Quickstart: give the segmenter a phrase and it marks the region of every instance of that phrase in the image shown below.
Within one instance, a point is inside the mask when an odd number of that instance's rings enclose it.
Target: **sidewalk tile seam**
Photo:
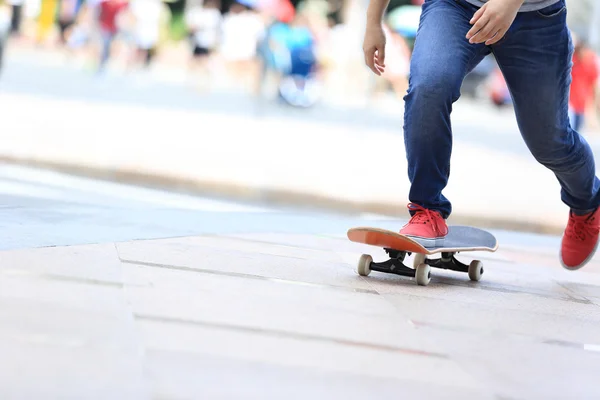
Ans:
[[[586,305],[590,305],[593,303],[588,299],[583,297],[579,299],[565,292],[566,297],[544,293],[529,291],[527,289],[518,287],[519,286],[504,284],[494,284],[497,286],[491,286],[487,284],[467,282],[468,281],[462,282],[454,280],[448,281],[443,277],[438,277],[438,280],[444,285],[468,288],[473,289],[478,289],[483,291],[487,291],[511,294],[529,295],[546,299],[563,301]]]
[[[299,285],[323,289],[333,289],[365,294],[380,295],[378,291],[374,290],[324,284],[292,280],[280,278],[274,278],[258,275],[227,271],[222,271],[173,265],[124,259],[120,259],[122,263],[153,268],[159,268],[178,271],[197,273],[223,276],[246,279],[253,279],[276,283]]]
[[[330,252],[334,251],[334,248],[326,250],[322,249],[316,249],[312,247],[305,245],[294,245],[287,243],[274,242],[272,241],[256,239],[249,238],[237,236],[231,236],[220,234],[216,234],[214,235],[204,235],[201,237],[210,237],[222,239],[235,240],[239,240],[245,242],[260,244],[265,244],[273,246],[288,248],[304,250],[309,250],[317,252]],[[318,235],[303,235],[310,237]]]
[[[76,277],[57,274],[38,272],[25,272],[19,271],[19,273],[14,273],[10,270],[0,270],[0,275],[15,276],[33,279],[57,281],[74,283],[88,285],[93,285],[117,288],[122,288],[127,284],[123,282],[117,282],[88,278]],[[130,283],[126,285],[132,286]]]
[[[584,351],[596,352],[600,352],[600,344],[587,343],[553,339],[545,337],[496,329],[491,330],[483,328],[477,328],[469,327],[469,328],[453,326],[447,324],[419,321],[410,319],[410,322],[417,330],[422,329],[436,331],[445,331],[461,333],[476,334],[481,334],[491,336],[500,336],[504,338],[508,338],[523,339],[544,345],[574,348]]]
[[[475,308],[479,311],[486,311],[493,313],[499,310],[508,311],[525,315],[541,315],[547,317],[558,318],[570,318],[574,321],[588,321],[579,316],[558,315],[549,311],[545,311],[525,309],[515,306],[511,307],[507,307],[500,304],[492,304],[475,302],[454,298],[456,299],[443,300],[456,305],[464,305]],[[405,299],[410,298],[419,299],[423,298],[433,301],[439,301],[441,297],[436,297],[434,293],[422,292],[418,294],[409,294],[398,292],[383,292],[379,294],[394,306],[394,308],[404,314],[404,308],[399,306],[393,300],[394,297],[402,296]],[[592,302],[584,304],[592,307],[595,312],[597,305]],[[431,286],[428,290],[432,290]],[[557,301],[561,299],[553,299]]]
[[[440,353],[430,352],[420,350],[362,342],[353,340],[317,335],[273,329],[268,329],[249,326],[229,324],[187,319],[158,316],[144,314],[134,313],[134,318],[139,321],[145,321],[157,323],[175,324],[216,329],[249,333],[295,340],[319,342],[331,343],[344,346],[363,348],[373,350],[415,355],[443,359],[451,359],[448,355]]]

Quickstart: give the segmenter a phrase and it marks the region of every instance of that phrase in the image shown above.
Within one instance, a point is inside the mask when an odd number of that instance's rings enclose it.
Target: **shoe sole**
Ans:
[[[600,243],[600,238],[599,241],[598,239],[594,248],[590,254],[582,263],[577,266],[573,267],[566,266],[564,263],[562,255],[562,248],[559,252],[559,259],[561,264],[564,269],[571,271],[576,271],[582,268],[591,261],[591,260],[594,256],[597,250]]]
[[[404,235],[407,237],[415,241],[424,247],[427,248],[443,247],[443,246],[445,242],[445,237],[437,238],[427,238],[409,235]]]

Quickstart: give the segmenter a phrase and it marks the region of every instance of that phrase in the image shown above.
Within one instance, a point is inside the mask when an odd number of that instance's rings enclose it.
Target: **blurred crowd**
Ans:
[[[229,1],[225,4],[218,0],[0,0],[5,36],[16,43],[33,43],[40,48],[50,48],[66,52],[73,57],[82,57],[93,63],[95,71],[102,74],[112,63],[124,64],[128,70],[151,67],[163,52],[172,64],[172,48],[183,49],[184,57],[176,58],[195,78],[199,88],[209,88],[215,75],[224,76],[237,87],[261,93],[269,80],[274,80],[279,96],[294,105],[305,106],[314,104],[319,97],[323,68],[330,58],[322,48],[334,46],[335,26],[341,26],[336,15],[338,3],[330,0],[307,0],[294,5],[290,0],[245,0]],[[175,14],[169,3],[183,4]],[[179,31],[179,37],[175,37],[173,31]]]
[[[386,70],[382,77],[373,77],[361,63],[360,46],[361,35],[357,34],[357,25],[347,24],[344,10],[351,0],[177,0],[0,0],[0,51],[8,40],[18,44],[32,43],[39,48],[51,48],[88,61],[97,73],[102,73],[113,63],[120,63],[128,70],[147,69],[157,62],[178,63],[192,78],[193,84],[202,90],[210,90],[217,79],[228,81],[233,87],[245,89],[260,95],[273,88],[276,96],[294,106],[306,107],[316,103],[324,91],[338,91],[346,93],[351,85],[363,79],[366,83],[361,93],[365,98],[391,94],[401,100],[407,88],[410,59],[418,25],[422,0],[393,0],[384,20],[387,38]],[[573,126],[580,130],[585,125],[597,129],[600,103],[598,74],[600,59],[588,44],[586,34],[574,33],[576,49],[573,59],[571,114]],[[510,95],[494,59],[490,55],[464,81],[463,96],[484,100],[498,106],[511,105]],[[173,49],[178,49],[181,58],[174,55]],[[365,19],[358,8],[358,19]]]

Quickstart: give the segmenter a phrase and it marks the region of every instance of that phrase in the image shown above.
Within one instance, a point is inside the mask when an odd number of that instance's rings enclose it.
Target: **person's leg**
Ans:
[[[450,116],[453,103],[459,98],[461,86],[466,75],[489,53],[489,49],[482,45],[471,45],[465,37],[471,26],[469,22],[477,9],[464,0],[428,0],[423,4],[420,23],[410,66],[408,91],[405,96],[404,135],[408,165],[408,174],[411,185],[409,196],[409,211],[412,218],[399,232],[416,240],[425,246],[442,246],[448,231],[445,220],[451,214],[451,202],[441,194],[447,184],[450,172],[450,162],[452,146],[452,137]]]
[[[595,248],[598,235],[597,220],[592,213],[600,204],[600,181],[596,176],[595,161],[590,147],[583,137],[570,126],[568,101],[571,78],[571,64],[573,48],[569,30],[566,23],[566,2],[562,0],[553,5],[539,11],[518,14],[511,28],[505,37],[492,48],[507,82],[514,103],[517,120],[523,138],[535,159],[554,172],[562,188],[561,199],[572,211],[561,252],[563,265],[573,268],[582,267]],[[583,225],[577,215],[586,216]]]
[[[465,37],[471,27],[469,21],[477,9],[463,0],[428,0],[423,5],[420,23],[410,64],[409,87],[405,97],[404,133],[408,165],[408,173],[411,184],[409,198],[411,202],[427,209],[437,211],[446,219],[451,213],[451,203],[443,196],[442,191],[446,186],[449,178],[452,137],[450,116],[453,103],[459,98],[461,86],[465,77],[490,51],[483,45],[471,45]]]

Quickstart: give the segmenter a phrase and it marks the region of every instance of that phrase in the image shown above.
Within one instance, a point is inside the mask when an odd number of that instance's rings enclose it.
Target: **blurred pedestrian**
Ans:
[[[310,26],[308,17],[303,13],[297,13],[290,25],[284,40],[289,59],[289,68],[283,71],[283,76],[280,85],[280,96],[289,104],[295,106],[306,107],[314,105],[319,96],[319,88],[316,76],[318,68],[318,64],[316,56],[316,38],[314,33]]]
[[[573,56],[572,79],[570,93],[569,103],[571,110],[571,125],[577,132],[584,128],[585,116],[589,106],[597,104],[596,93],[599,72],[594,52],[590,49],[584,36],[573,34],[575,43]]]
[[[11,6],[12,10],[11,15],[11,19],[10,32],[12,35],[19,36],[21,32],[21,26],[23,18],[23,12],[24,4],[25,0],[7,0],[7,4]]]
[[[220,9],[221,5],[220,0],[205,0],[203,5],[202,0],[187,0],[189,1],[185,14],[185,19],[187,31],[191,46],[191,52],[190,69],[193,71],[200,70],[204,82],[210,81],[209,74],[210,74],[209,61],[219,43],[223,19]]]
[[[60,2],[58,15],[59,35],[60,45],[66,45],[68,41],[68,37],[72,28],[75,24],[80,5],[80,0],[61,0]]]
[[[67,37],[66,36],[68,50],[74,53],[82,51],[81,52],[87,53],[88,58],[96,55],[92,47],[92,39],[97,32],[98,26],[98,13],[97,6],[99,5],[89,1],[80,1],[78,9],[75,16],[75,20],[69,30],[70,31]]]
[[[158,47],[158,43],[160,38],[161,23],[163,14],[163,4],[161,0],[130,0],[129,9],[133,18],[133,27],[132,31],[135,49],[134,56],[134,64],[140,64],[146,67],[150,66]]]
[[[42,0],[40,12],[38,19],[36,41],[39,45],[45,43],[49,36],[52,32],[56,22],[56,18],[58,6],[58,0]]]
[[[2,0],[0,0],[0,73],[3,65],[3,59],[6,43],[10,34],[11,28],[11,7]]]
[[[252,7],[251,3],[248,3],[244,0],[240,0],[233,3],[224,17],[222,27],[222,39],[220,43],[219,53],[225,63],[228,73],[233,80],[240,83],[246,87],[249,85],[254,89],[259,86],[256,81],[259,79],[259,62],[257,53],[258,45],[265,33],[265,26],[260,16]]]
[[[408,81],[410,58],[410,49],[406,41],[402,36],[385,25],[384,28],[387,38],[388,36],[388,48],[387,55],[389,66],[382,74],[382,76],[392,87],[396,95],[400,99],[402,99],[406,93],[408,86]]]
[[[99,71],[103,71],[110,58],[113,41],[118,32],[117,18],[122,11],[126,9],[128,5],[128,1],[124,0],[101,0],[98,6],[98,17],[101,42],[101,46],[99,64]]]
[[[289,52],[286,46],[286,41],[291,29],[290,24],[293,20],[295,16],[295,8],[289,0],[263,0],[259,2],[258,9],[264,22],[265,28],[264,33],[259,40],[257,57],[259,61],[259,76],[257,80],[257,86],[254,93],[262,98],[266,88],[279,88],[281,81],[282,74],[290,67],[290,59]]]
[[[505,78],[500,69],[496,67],[491,74],[489,82],[489,86],[490,94],[491,99],[494,104],[499,107],[512,104],[510,93]]]

